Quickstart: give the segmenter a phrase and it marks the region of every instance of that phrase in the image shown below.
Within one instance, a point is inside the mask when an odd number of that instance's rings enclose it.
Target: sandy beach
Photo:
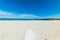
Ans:
[[[0,40],[24,40],[24,36],[27,30],[29,30],[29,29],[34,31],[35,32],[36,40],[46,40],[44,39],[51,40],[60,40],[60,20],[56,20],[52,21],[53,20],[49,21],[45,21],[39,20],[41,21],[34,20],[36,21],[33,20],[29,21],[31,20],[27,21],[28,20],[22,21],[23,20],[18,21],[14,21],[10,20],[12,21],[0,21]]]

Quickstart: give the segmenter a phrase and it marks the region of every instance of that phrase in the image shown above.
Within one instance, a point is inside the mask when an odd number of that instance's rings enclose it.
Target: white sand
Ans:
[[[46,40],[44,39],[53,40],[60,40],[60,21],[54,20],[56,21],[40,21],[42,20],[38,21],[23,21],[19,20],[21,21],[0,21],[0,40],[23,40],[24,38],[24,37],[26,30],[31,29],[34,31],[35,31],[36,36],[36,40]]]

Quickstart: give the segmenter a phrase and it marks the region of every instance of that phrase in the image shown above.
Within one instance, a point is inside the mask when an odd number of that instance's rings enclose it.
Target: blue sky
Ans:
[[[50,17],[48,16],[52,17],[50,16],[54,17],[57,17],[59,15],[60,17],[59,13],[60,15],[60,0],[0,0],[0,13],[3,14],[5,13],[6,15],[10,14],[13,14],[14,17],[18,17],[16,16],[21,17],[21,14],[23,17],[23,14],[25,18],[25,16],[28,17],[29,16],[30,18],[31,14],[33,16],[43,18],[41,17],[45,18],[43,17]],[[8,14],[6,14],[6,13],[7,13]],[[1,16],[1,15],[0,14],[0,16]],[[54,16],[55,15],[57,16]],[[3,16],[2,15],[2,17],[3,17]]]

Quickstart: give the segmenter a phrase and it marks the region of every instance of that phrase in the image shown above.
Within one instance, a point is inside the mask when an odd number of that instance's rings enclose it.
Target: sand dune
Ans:
[[[42,20],[38,21],[25,21],[27,20],[23,21],[19,20],[21,21],[0,21],[0,40],[23,40],[24,38],[24,37],[26,30],[31,29],[34,31],[35,31],[36,39],[37,40],[46,40],[44,39],[53,40],[60,40],[60,21],[54,20],[56,21],[40,21]]]

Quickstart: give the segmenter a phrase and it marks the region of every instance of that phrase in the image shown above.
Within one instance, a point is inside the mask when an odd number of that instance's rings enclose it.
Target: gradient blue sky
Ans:
[[[12,12],[17,15],[23,14],[27,13],[25,14],[31,14],[39,16],[43,16],[43,17],[51,15],[58,14],[60,13],[60,0],[0,0],[0,10],[7,11],[8,12]]]

